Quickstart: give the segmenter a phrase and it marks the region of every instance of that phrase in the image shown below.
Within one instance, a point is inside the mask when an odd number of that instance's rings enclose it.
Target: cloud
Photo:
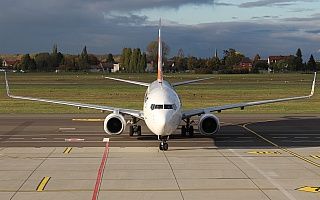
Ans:
[[[196,4],[215,5],[216,1],[204,0],[187,0],[174,2],[167,0],[150,1],[144,0],[126,0],[122,1],[114,0],[59,0],[53,1],[31,0],[27,1],[17,0],[2,0],[0,10],[0,23],[2,27],[0,31],[0,53],[4,54],[17,53],[37,53],[51,50],[54,43],[58,44],[58,50],[64,53],[79,54],[86,45],[89,53],[103,54],[110,53],[116,54],[120,53],[124,47],[139,48],[144,51],[149,43],[157,38],[158,20],[152,20],[142,12],[134,12],[138,10],[165,8],[175,9],[184,5]],[[171,48],[171,56],[177,55],[179,49],[183,49],[185,56],[189,54],[198,57],[212,57],[216,48],[218,48],[220,58],[224,49],[234,48],[252,58],[257,52],[263,57],[279,54],[294,54],[298,48],[302,49],[304,55],[314,54],[320,49],[314,46],[320,41],[318,29],[314,25],[320,23],[320,12],[309,17],[299,18],[289,18],[278,20],[277,16],[271,15],[262,16],[257,20],[241,21],[235,16],[232,22],[225,22],[203,23],[188,25],[181,24],[174,19],[162,19],[163,39]],[[270,6],[270,3],[291,2],[295,1],[266,1],[258,1]],[[219,6],[234,6],[229,4]]]
[[[292,4],[287,4],[291,2],[296,2],[300,0],[259,0],[257,1],[243,3],[238,6],[241,8],[248,8],[255,7],[270,6],[274,5],[281,6],[287,6]]]

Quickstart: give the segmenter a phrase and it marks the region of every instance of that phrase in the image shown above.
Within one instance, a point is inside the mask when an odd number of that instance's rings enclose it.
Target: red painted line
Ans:
[[[98,173],[95,186],[92,198],[92,200],[96,200],[98,196],[99,191],[102,177],[103,173],[103,172],[107,158],[109,142],[109,140],[107,140],[106,143],[104,154],[102,158],[102,159]]]

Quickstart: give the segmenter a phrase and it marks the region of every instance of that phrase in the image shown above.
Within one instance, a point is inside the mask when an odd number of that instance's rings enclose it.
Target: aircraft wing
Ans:
[[[172,87],[182,85],[190,83],[199,82],[197,81],[202,81],[214,78],[212,77],[208,77],[210,78],[205,78],[192,80],[180,82],[171,83],[171,86],[174,86]]]
[[[139,85],[148,87],[150,84],[148,83],[141,82],[128,80],[115,78],[109,77],[105,77],[105,78],[118,81],[129,83]]]
[[[201,108],[192,110],[188,110],[182,111],[182,118],[188,118],[192,116],[199,115],[206,113],[214,112],[215,111],[220,112],[223,110],[238,108],[244,109],[244,107],[251,106],[266,104],[280,102],[287,101],[298,100],[303,99],[310,98],[314,95],[316,80],[316,71],[314,77],[314,78],[310,95],[304,96],[294,97],[290,98],[286,98],[270,100],[261,101],[244,103],[227,105],[210,107],[205,108]]]
[[[125,114],[133,116],[138,118],[143,119],[143,112],[139,110],[126,109],[122,108],[111,107],[98,105],[88,104],[79,103],[75,102],[62,101],[58,100],[54,100],[38,98],[21,96],[16,96],[11,94],[10,91],[6,73],[5,71],[5,75],[6,87],[7,95],[12,98],[18,99],[22,99],[27,100],[44,102],[65,105],[75,106],[79,108],[88,108],[95,109],[103,111],[109,111],[114,112],[114,111]]]

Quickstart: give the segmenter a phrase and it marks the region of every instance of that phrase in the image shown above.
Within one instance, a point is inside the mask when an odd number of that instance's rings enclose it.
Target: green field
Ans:
[[[94,104],[135,109],[142,109],[144,95],[146,87],[133,85],[125,83],[105,79],[104,76],[108,76],[145,82],[151,82],[156,79],[156,74],[126,74],[62,73],[57,74],[51,73],[8,73],[9,84],[11,85],[10,90],[13,95],[26,96]],[[175,87],[181,99],[184,109],[192,109],[202,107],[239,103],[289,97],[309,95],[313,78],[313,74],[263,74],[241,75],[212,75],[180,74],[166,74],[165,79],[170,82],[186,81],[187,80],[206,77],[214,77],[213,79],[188,85]],[[99,113],[100,111],[88,109],[84,109],[78,110],[76,107],[29,101],[12,99],[6,96],[4,75],[1,71],[0,80],[0,113]],[[316,87],[316,92],[313,98],[310,99],[278,103],[244,108],[246,110],[235,109],[222,112],[224,113],[301,113],[308,114],[315,113],[320,114],[320,97]]]

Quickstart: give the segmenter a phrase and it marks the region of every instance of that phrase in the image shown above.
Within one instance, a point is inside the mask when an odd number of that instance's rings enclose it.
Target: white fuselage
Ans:
[[[167,136],[172,134],[178,127],[180,123],[182,118],[181,109],[182,105],[179,97],[173,88],[168,82],[163,80],[161,84],[157,81],[154,81],[148,88],[145,95],[143,112],[144,114],[144,119],[149,129],[155,134],[161,136]]]

